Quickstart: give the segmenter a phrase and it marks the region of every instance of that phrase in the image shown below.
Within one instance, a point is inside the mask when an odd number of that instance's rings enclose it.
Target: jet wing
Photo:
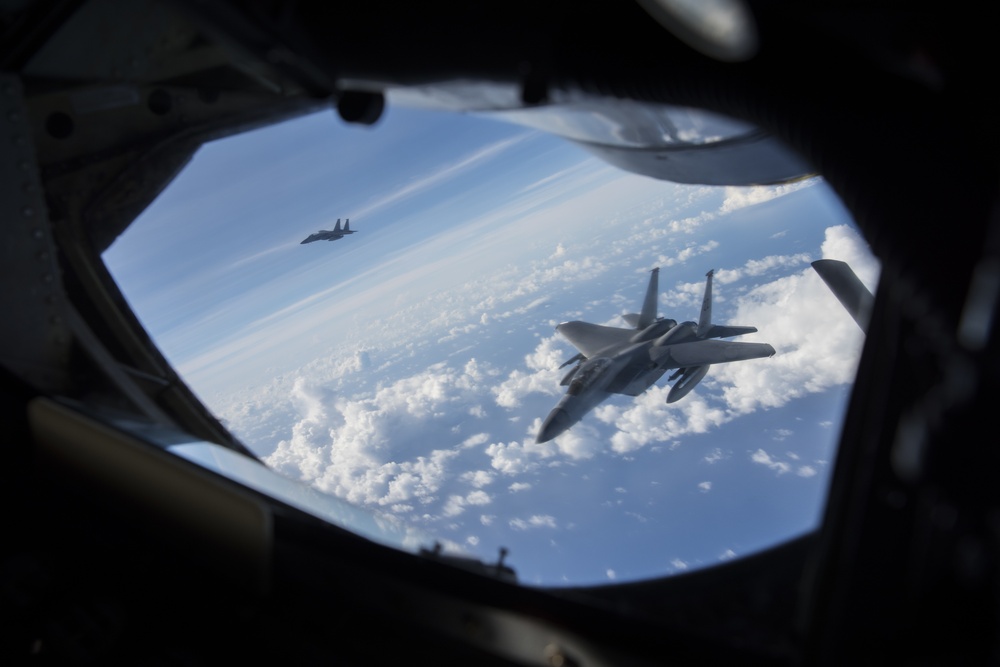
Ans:
[[[754,333],[758,331],[756,327],[748,326],[729,326],[713,325],[704,333],[704,338],[708,339],[719,338],[726,338],[750,333]]]
[[[704,340],[650,348],[650,358],[663,368],[682,368],[769,357],[775,354],[774,347],[765,343],[749,343],[715,340]]]
[[[635,330],[604,326],[578,321],[574,321],[559,324],[555,329],[560,333],[584,355],[589,358],[608,347],[618,345],[623,346],[629,343],[631,337],[636,334]]]

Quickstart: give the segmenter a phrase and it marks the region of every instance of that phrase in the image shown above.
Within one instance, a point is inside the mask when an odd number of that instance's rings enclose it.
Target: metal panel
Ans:
[[[21,84],[19,77],[3,74],[0,78],[0,139],[6,146],[0,153],[0,237],[0,278],[7,289],[0,291],[0,310],[7,320],[0,330],[0,363],[40,389],[53,390],[66,386],[68,350],[71,339],[63,313],[65,301],[44,197]]]

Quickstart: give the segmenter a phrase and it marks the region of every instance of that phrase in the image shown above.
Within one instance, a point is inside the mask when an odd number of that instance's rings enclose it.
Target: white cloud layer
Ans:
[[[476,401],[474,368],[461,371],[440,364],[380,389],[371,396],[357,401],[326,395],[301,377],[295,382],[292,394],[302,417],[292,428],[291,437],[281,440],[266,462],[284,474],[309,481],[321,489],[361,505],[384,506],[415,502],[424,505],[437,501],[439,491],[449,478],[455,477],[474,486],[484,486],[493,480],[489,471],[464,472],[461,476],[449,467],[462,450],[463,439],[452,433],[453,411]],[[442,511],[447,516],[456,516],[468,505],[483,505],[490,501],[485,491],[475,490],[465,495],[451,494]],[[416,447],[405,435],[410,431],[420,439]],[[427,450],[426,442],[453,445]]]
[[[533,394],[556,397],[560,392],[558,366],[566,355],[565,344],[557,335],[541,337],[519,366],[504,373],[472,358],[458,369],[443,362],[379,388],[368,395],[354,398],[335,393],[303,374],[292,382],[289,401],[297,417],[289,436],[281,439],[265,460],[276,469],[357,504],[408,511],[412,518],[457,517],[470,507],[491,503],[492,497],[483,490],[499,475],[519,477],[558,461],[585,461],[603,452],[625,455],[654,443],[675,442],[684,435],[707,433],[746,413],[781,406],[798,397],[851,381],[862,335],[810,267],[790,274],[755,284],[747,291],[730,295],[733,322],[758,325],[762,332],[742,338],[770,342],[778,353],[772,358],[714,366],[702,386],[679,403],[666,405],[667,387],[655,386],[635,399],[607,402],[567,432],[547,444],[533,442],[542,418],[536,415],[521,440],[491,440],[489,426],[464,433],[453,415],[466,414],[470,423],[486,421],[491,411],[517,409]],[[848,226],[827,228],[821,254],[846,260],[869,285],[879,270],[865,254],[862,242]],[[809,257],[793,255],[752,260],[737,269],[719,271],[728,281],[764,276],[773,268],[786,269],[804,263]],[[750,459],[779,473],[792,472],[805,478],[816,474],[815,467],[781,461],[759,448]],[[355,374],[374,365],[370,355],[355,355],[326,370],[334,376]],[[455,461],[466,452],[486,455],[490,469],[459,469]],[[511,287],[525,295],[535,292],[547,273],[540,269]],[[508,524],[519,530],[537,526],[537,515]],[[727,456],[716,447],[703,458],[709,464]],[[512,493],[530,488],[530,482],[516,481],[507,485]],[[703,284],[692,283],[691,293],[699,297]],[[778,429],[774,439],[786,437],[792,431]],[[570,261],[558,253],[563,272]],[[704,481],[698,488],[707,493],[712,483]],[[458,482],[475,490],[461,491]],[[595,265],[586,261],[572,266]]]
[[[269,446],[259,448],[269,466],[349,501],[451,532],[456,543],[492,545],[516,533],[522,540],[562,527],[559,537],[572,533],[573,520],[554,504],[551,481],[561,474],[599,471],[610,462],[627,464],[641,450],[674,452],[688,436],[710,433],[735,420],[851,381],[863,336],[810,266],[808,253],[766,254],[717,270],[716,322],[758,326],[761,332],[738,339],[771,343],[777,352],[774,358],[715,365],[700,386],[679,403],[666,405],[667,386],[654,386],[639,397],[614,397],[547,444],[534,442],[543,417],[561,393],[559,365],[575,352],[551,327],[567,318],[621,324],[618,313],[635,310],[640,288],[629,283],[598,293],[595,286],[621,274],[645,274],[653,263],[683,265],[723,249],[725,242],[653,233],[671,227],[654,211],[637,225],[619,221],[611,243],[587,245],[585,239],[538,243],[538,258],[498,269],[422,298],[396,297],[397,309],[369,327],[363,350],[333,351],[253,392],[240,393],[222,415]],[[814,477],[823,467],[747,445],[747,456],[722,445],[691,454],[699,469],[677,487],[706,494],[706,502],[732,490],[732,483],[701,481],[733,465],[761,465],[788,479]],[[879,271],[857,234],[844,225],[827,228],[821,256],[846,260],[870,286]],[[663,315],[680,319],[695,318],[705,283],[697,281],[670,288],[659,296]],[[725,202],[697,223],[785,194],[781,189],[728,190]],[[660,518],[654,510],[626,504],[639,499],[634,487],[621,487],[618,514],[652,525]],[[394,275],[392,286],[369,292],[384,297],[418,275]],[[772,428],[773,441],[792,437],[792,430]],[[693,232],[696,217],[672,216]],[[676,572],[689,566],[677,558],[669,566]],[[693,188],[685,192],[696,199],[709,195]],[[725,542],[702,557],[712,561]]]

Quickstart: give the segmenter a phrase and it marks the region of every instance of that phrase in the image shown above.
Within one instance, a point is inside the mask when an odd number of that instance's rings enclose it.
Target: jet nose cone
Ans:
[[[574,422],[569,416],[565,410],[561,408],[557,408],[552,410],[543,423],[536,439],[536,443],[544,443],[560,435],[572,426]]]

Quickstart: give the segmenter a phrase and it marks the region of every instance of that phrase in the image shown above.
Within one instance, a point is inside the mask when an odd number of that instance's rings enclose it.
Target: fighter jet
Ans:
[[[299,244],[306,244],[322,240],[333,241],[341,239],[346,235],[356,233],[349,226],[349,217],[346,221],[342,230],[340,220],[338,217],[334,230],[322,230],[307,237]]]
[[[667,381],[676,381],[665,402],[672,403],[684,397],[704,378],[712,364],[768,357],[775,354],[774,347],[765,343],[745,343],[715,340],[756,332],[756,327],[715,325],[711,322],[713,269],[706,274],[706,285],[699,321],[678,322],[656,316],[659,268],[653,268],[641,312],[622,315],[631,328],[612,327],[577,321],[562,323],[555,328],[578,349],[579,353],[563,364],[560,368],[577,361],[576,366],[561,380],[561,386],[568,386],[567,392],[544,421],[537,436],[538,444],[551,440],[567,430],[612,394],[640,395],[669,370],[676,370]]]

